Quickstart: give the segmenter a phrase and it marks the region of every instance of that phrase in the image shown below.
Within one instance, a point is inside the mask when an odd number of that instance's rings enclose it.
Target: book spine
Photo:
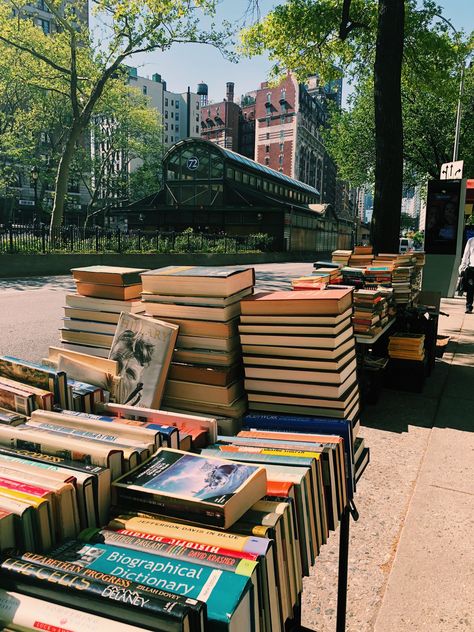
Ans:
[[[144,509],[151,512],[164,516],[187,520],[208,526],[213,526],[221,528],[225,527],[225,518],[223,510],[210,510],[197,503],[186,502],[184,499],[176,498],[169,496],[162,498],[156,494],[141,493],[140,491],[115,486],[119,505],[123,504],[124,507],[140,510]]]
[[[113,546],[145,551],[167,557],[186,560],[219,569],[250,576],[255,567],[257,556],[246,554],[241,554],[216,547],[207,546],[194,542],[159,536],[147,536],[123,530],[119,531],[104,530],[89,530],[81,533],[78,539],[91,543],[98,542]]]
[[[163,630],[177,629],[167,624],[170,619],[182,620],[192,602],[198,602],[166,591],[150,591],[126,579],[82,567],[72,563],[33,553],[26,553],[20,557],[11,557],[4,559],[0,565],[0,581],[12,588],[20,590],[26,585],[32,588],[42,587],[43,591],[50,592],[54,602],[56,592],[68,592],[71,596],[71,606],[75,603],[74,595],[79,595],[88,600],[100,603],[107,602],[114,606],[125,606],[124,619],[128,620],[127,610],[134,610],[139,618],[141,613],[151,615],[163,624]],[[98,609],[100,615],[100,605],[93,610]]]

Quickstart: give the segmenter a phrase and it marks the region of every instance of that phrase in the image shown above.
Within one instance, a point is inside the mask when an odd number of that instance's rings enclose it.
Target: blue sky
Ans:
[[[165,53],[154,52],[146,55],[137,55],[130,60],[130,64],[138,67],[140,76],[149,76],[158,71],[166,81],[169,91],[184,92],[188,85],[194,92],[198,83],[203,81],[209,85],[209,98],[219,102],[225,95],[225,83],[232,80],[235,84],[235,93],[236,97],[259,86],[265,80],[270,67],[270,62],[265,56],[242,60],[237,64],[226,61],[216,49],[201,45],[177,45]],[[438,4],[443,7],[443,13],[453,24],[456,29],[463,29],[467,32],[474,31],[474,0],[438,0]],[[245,11],[249,0],[221,0],[219,14],[225,16],[228,20],[242,23],[245,19]],[[262,15],[266,13],[275,5],[282,3],[274,0],[259,0]]]

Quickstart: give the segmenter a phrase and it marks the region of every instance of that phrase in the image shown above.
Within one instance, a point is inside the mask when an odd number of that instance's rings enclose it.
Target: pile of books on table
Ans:
[[[356,375],[355,342],[351,320],[352,310],[352,288],[293,292],[259,292],[244,299],[241,304],[241,323],[239,327],[245,370],[245,386],[251,410],[258,411],[315,415],[353,419],[357,417],[359,400]]]
[[[353,251],[348,264],[351,267],[365,267],[371,264],[374,258],[372,246],[356,246]]]
[[[352,250],[343,250],[339,249],[332,252],[332,262],[340,264],[342,266],[348,266],[350,258],[352,254]]]
[[[365,288],[354,291],[354,312],[352,318],[355,333],[360,336],[372,337],[378,334],[382,329],[382,320],[387,314],[387,302],[379,290],[370,290]]]
[[[354,267],[346,266],[341,269],[344,284],[353,286],[357,288],[363,287],[365,283],[365,279],[364,268],[360,267]]]
[[[392,287],[392,270],[393,268],[391,264],[387,265],[370,265],[365,268],[364,272],[365,286],[376,286],[376,288],[383,287]]]
[[[140,300],[140,295],[142,287],[140,275],[145,269],[113,267],[100,265],[72,269],[77,291],[66,295],[63,323],[60,332],[61,341],[65,347],[73,350],[80,351],[107,358],[110,349],[117,324],[121,312],[135,314],[143,312],[143,307]]]
[[[229,418],[238,419],[245,413],[247,402],[244,391],[240,342],[238,332],[238,320],[240,313],[240,300],[253,293],[254,277],[253,268],[231,267],[175,267],[171,266],[142,273],[143,290],[142,298],[146,316],[159,318],[179,326],[179,333],[165,389],[163,404],[167,409],[196,411]]]

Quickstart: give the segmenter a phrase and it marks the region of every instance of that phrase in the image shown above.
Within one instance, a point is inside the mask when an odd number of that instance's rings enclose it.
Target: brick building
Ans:
[[[226,85],[226,97],[223,101],[206,105],[201,108],[201,138],[215,143],[220,146],[237,152],[239,149],[239,124],[241,113],[241,109],[239,105],[234,102],[234,83],[228,82]]]

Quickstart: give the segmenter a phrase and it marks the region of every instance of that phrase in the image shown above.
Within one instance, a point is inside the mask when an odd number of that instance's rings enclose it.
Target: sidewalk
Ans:
[[[440,317],[438,333],[451,336],[447,350],[426,382],[421,394],[384,389],[378,403],[363,410],[361,434],[371,449],[371,462],[358,486],[356,503],[360,516],[358,523],[351,522],[347,625],[347,632],[449,632],[474,629],[474,547],[471,540],[474,529],[474,423],[474,316],[464,314],[465,299],[444,299],[441,308],[450,317]],[[333,632],[335,628],[338,548],[339,531],[322,550],[311,577],[305,579],[303,603],[303,625],[318,632]]]

